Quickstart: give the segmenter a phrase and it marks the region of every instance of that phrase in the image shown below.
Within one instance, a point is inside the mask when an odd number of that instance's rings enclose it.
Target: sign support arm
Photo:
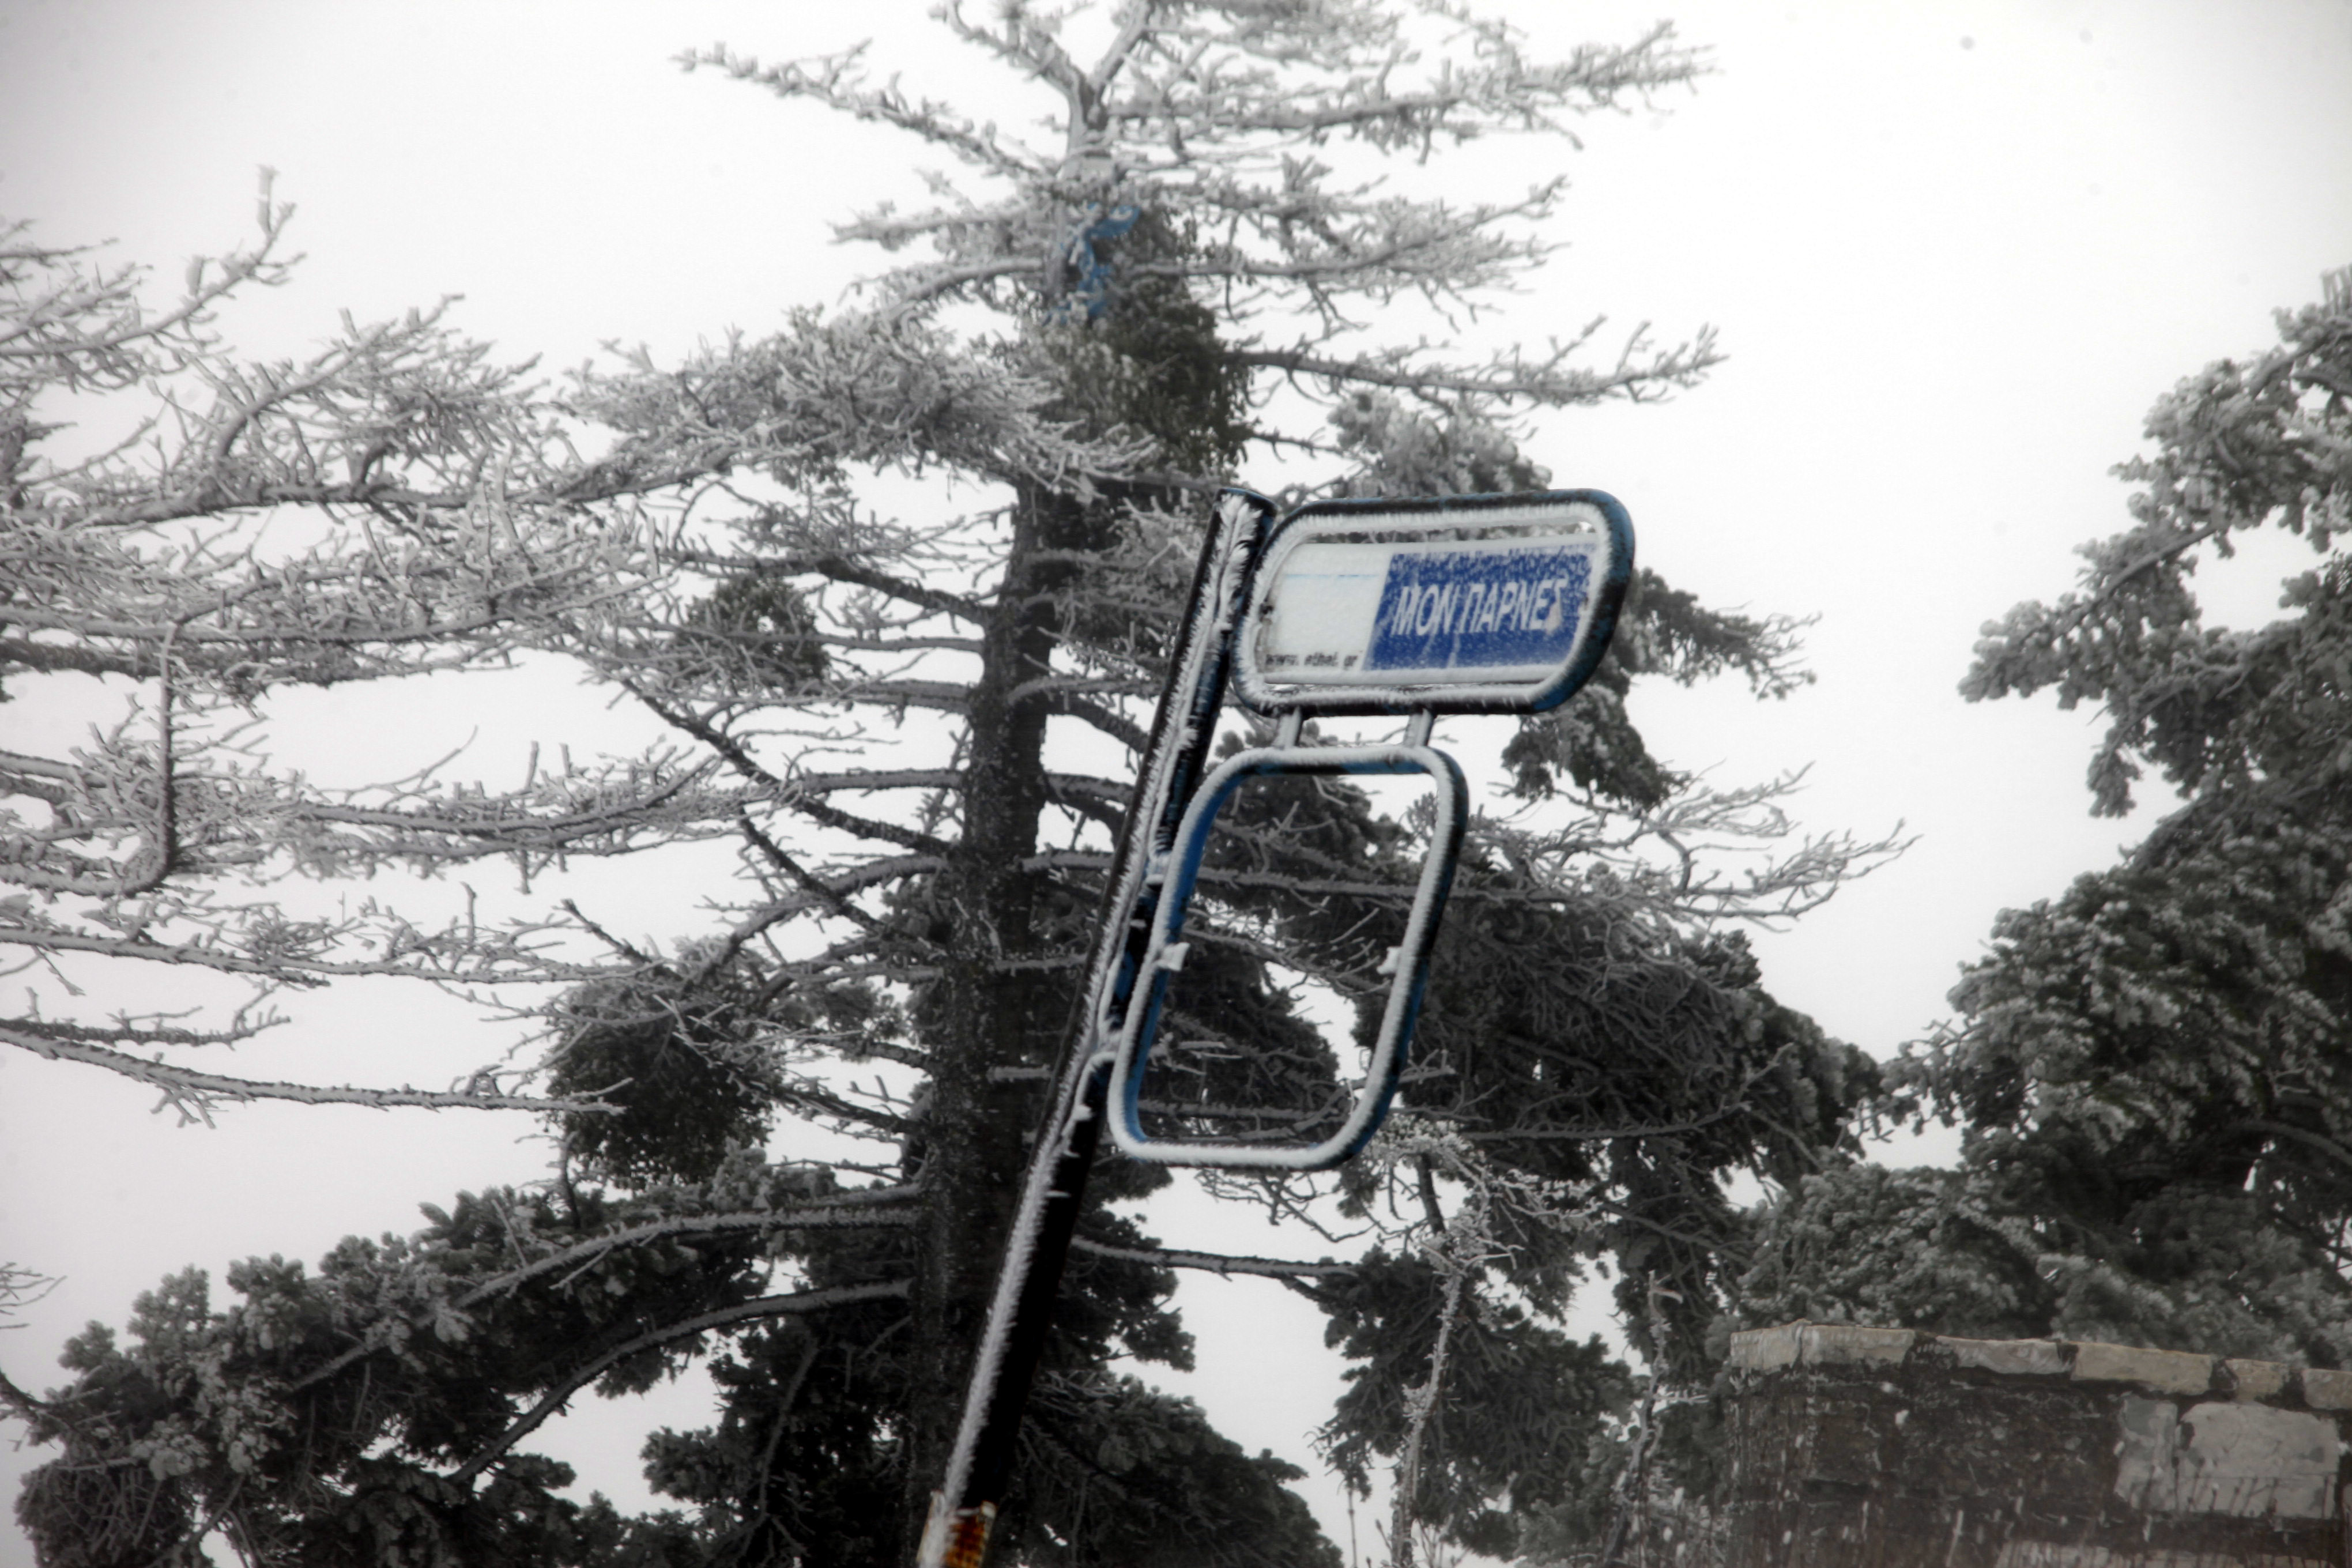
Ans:
[[[1105,1116],[1109,1063],[1104,1042],[1116,1038],[1135,986],[1165,872],[1165,854],[1206,763],[1231,666],[1233,643],[1274,507],[1261,496],[1230,488],[1218,498],[1112,869],[1102,925],[1051,1106],[1041,1122],[943,1484],[933,1496],[917,1568],[982,1568],[992,1527],[1011,1479],[1022,1414],[1046,1337]]]

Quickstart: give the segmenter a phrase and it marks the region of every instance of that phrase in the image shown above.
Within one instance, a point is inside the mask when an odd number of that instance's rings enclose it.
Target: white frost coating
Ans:
[[[1332,542],[1308,538],[1298,541],[1269,573],[1280,584],[1259,594],[1254,654],[1261,664],[1319,656],[1360,655],[1370,637],[1394,545]],[[1349,672],[1333,669],[1334,679]]]
[[[1001,1392],[1002,1369],[1018,1302],[1034,1260],[1056,1166],[1076,1128],[1091,1117],[1083,1089],[1089,1077],[1108,1065],[1108,1054],[1098,1050],[1077,1050],[1057,1089],[1062,1114],[1050,1137],[1040,1138],[1029,1165],[946,1474],[933,1523],[941,1523],[970,1484],[976,1443],[992,1403],[982,1394]],[[1221,655],[1240,613],[1240,590],[1247,565],[1246,542],[1258,526],[1259,510],[1251,498],[1229,493],[1220,498],[1214,521],[1217,569],[1213,591],[1190,607],[1185,664],[1168,689],[1182,710],[1165,719],[1176,730],[1143,761],[1146,770],[1131,832],[1156,833],[1172,789],[1173,773],[1192,730],[1191,708],[1210,662]],[[1149,841],[1124,856],[1119,882],[1088,971],[1089,1017],[1097,1041],[1108,1033],[1110,994],[1125,947],[1128,925],[1149,878],[1165,875],[1166,856]],[[950,1531],[926,1527],[918,1568],[941,1568]]]
[[[1360,1144],[1381,1112],[1404,1048],[1422,965],[1404,957],[1426,952],[1452,872],[1452,846],[1442,828],[1425,860],[1402,941],[1393,958],[1388,998],[1361,1090],[1344,1122],[1330,1136],[1312,1144],[1275,1145],[1202,1142],[1171,1142],[1145,1138],[1126,1110],[1143,1069],[1143,1029],[1151,1011],[1144,987],[1169,964],[1165,955],[1184,946],[1180,940],[1183,899],[1162,897],[1139,969],[1138,990],[1118,1031],[1109,1090],[1109,1129],[1117,1147],[1130,1157],[1161,1164],[1255,1169],[1316,1170],[1338,1163]],[[1430,778],[1439,824],[1459,823],[1463,809],[1456,773],[1445,754],[1426,747],[1393,746],[1259,748],[1236,753],[1203,780],[1176,832],[1178,845],[1197,844],[1205,834],[1230,783],[1244,775],[1288,771],[1421,773]]]
[[[1958,1365],[2008,1375],[2063,1376],[2070,1369],[2064,1348],[2049,1340],[2014,1340],[1989,1341],[1956,1338],[1937,1338],[1932,1342],[1952,1353]]]
[[[2116,1496],[2150,1512],[2294,1518],[2332,1518],[2339,1444],[2334,1423],[2324,1416],[2242,1402],[2202,1402],[2180,1410],[2168,1401],[2126,1397],[2120,1410]]]

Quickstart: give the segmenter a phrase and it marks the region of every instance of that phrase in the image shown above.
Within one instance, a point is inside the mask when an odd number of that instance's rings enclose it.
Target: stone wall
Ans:
[[[1896,1330],[1800,1323],[1733,1335],[1727,1405],[1731,1466],[1726,1500],[1729,1568],[2341,1568],[2346,1563],[2344,1448],[2338,1426],[2352,1411],[2352,1373],[2091,1342],[1965,1340]]]

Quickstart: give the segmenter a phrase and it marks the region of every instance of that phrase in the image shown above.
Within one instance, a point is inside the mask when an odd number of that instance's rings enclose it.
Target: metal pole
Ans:
[[[919,1568],[981,1568],[1012,1472],[1023,1409],[1043,1350],[1102,1125],[1108,1074],[1107,1042],[1116,1039],[1135,984],[1165,870],[1165,853],[1204,766],[1225,689],[1232,644],[1274,508],[1264,497],[1232,488],[1219,495],[1115,859],[1097,943],[1054,1100],[1041,1125],[969,1387],[948,1474],[934,1497],[919,1553]]]

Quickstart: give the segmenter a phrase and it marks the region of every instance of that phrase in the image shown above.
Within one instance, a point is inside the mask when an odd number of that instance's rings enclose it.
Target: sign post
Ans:
[[[1357,1152],[1384,1119],[1407,1056],[1432,949],[1465,830],[1466,790],[1454,759],[1426,743],[1436,713],[1537,712],[1559,705],[1589,678],[1605,651],[1633,566],[1631,520],[1614,499],[1596,490],[1307,505],[1272,523],[1274,506],[1246,490],[1221,492],[1115,859],[1101,927],[1054,1100],[1039,1130],[944,1483],[933,1498],[918,1568],[981,1568],[1011,1471],[1022,1410],[1041,1352],[1104,1121],[1123,1153],[1163,1163],[1267,1169],[1323,1169]],[[1139,1117],[1139,1089],[1157,1035],[1167,979],[1184,961],[1183,919],[1218,811],[1250,777],[1418,773],[1431,779],[1436,806],[1431,846],[1400,941],[1381,969],[1391,977],[1383,1018],[1350,1110],[1328,1136],[1286,1143],[1152,1139]],[[1276,745],[1243,752],[1203,776],[1228,679],[1244,705],[1280,722]],[[1344,747],[1298,744],[1306,717],[1396,714],[1411,720],[1403,744]]]
[[[1021,1415],[1036,1368],[1099,1139],[1108,1073],[1098,1043],[1125,1013],[1160,899],[1166,852],[1202,774],[1229,679],[1233,642],[1274,506],[1253,492],[1229,489],[1219,495],[1114,860],[1102,922],[1055,1094],[1040,1125],[943,1485],[934,1495],[919,1553],[919,1568],[980,1568],[1012,1471]]]

